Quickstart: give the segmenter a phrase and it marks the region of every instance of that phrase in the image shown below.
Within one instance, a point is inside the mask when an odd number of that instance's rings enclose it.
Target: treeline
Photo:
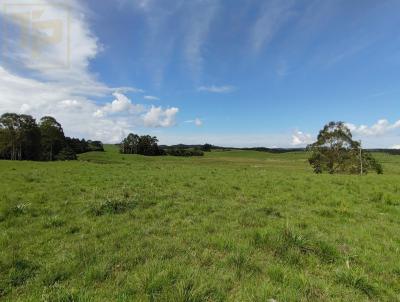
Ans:
[[[258,147],[255,147],[251,148],[242,148],[241,150],[255,151],[273,153],[279,154],[283,153],[298,152],[305,151],[305,148],[274,148]]]
[[[247,147],[242,148],[236,147],[231,147],[217,146],[209,144],[199,145],[191,145],[179,144],[177,145],[168,146],[164,145],[160,146],[161,148],[166,150],[171,149],[185,149],[200,150],[204,152],[210,152],[211,150],[226,151],[236,150],[255,151],[273,153],[280,153],[299,152],[307,150],[304,148],[278,148],[256,147]]]
[[[163,148],[158,145],[158,141],[157,137],[153,136],[146,135],[140,136],[139,135],[130,133],[119,145],[120,153],[125,154],[138,154],[148,156],[162,156],[166,155],[175,156],[183,156],[187,157],[194,156],[203,156],[204,154],[202,150],[193,148],[188,149],[179,147],[168,148],[170,147]],[[211,151],[211,145],[205,147]]]
[[[394,155],[400,155],[400,149],[367,149],[367,151],[372,152],[389,153],[387,154]]]
[[[159,147],[167,151],[170,150],[199,150],[205,152],[211,152],[212,149],[217,150],[229,150],[229,148],[214,146],[210,144],[206,143],[207,144],[199,145],[201,144],[195,145],[188,145],[184,144],[170,145],[171,146],[166,145],[162,145]]]
[[[81,154],[83,153],[95,151],[99,151],[103,152],[104,150],[103,143],[100,141],[95,141],[75,138],[66,137],[66,141],[67,145],[71,147],[74,151],[77,154]]]
[[[28,115],[12,113],[5,113],[0,118],[0,159],[17,160],[31,160],[42,161],[65,160],[75,160],[78,154],[91,151],[104,151],[102,142],[97,141],[88,141],[71,138],[65,136],[61,124],[54,118],[50,116],[42,117],[38,124],[32,116]]]
[[[177,148],[173,148],[169,149],[165,149],[166,155],[175,156],[189,157],[196,156],[204,156],[204,152],[202,150],[196,149],[190,149]]]

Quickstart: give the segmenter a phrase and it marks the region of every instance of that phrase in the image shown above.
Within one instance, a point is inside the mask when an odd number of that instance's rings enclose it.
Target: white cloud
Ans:
[[[30,114],[37,119],[45,115],[52,115],[62,124],[66,135],[100,140],[111,143],[117,142],[134,128],[143,126],[156,127],[166,127],[172,125],[178,110],[177,108],[162,110],[158,122],[150,122],[154,109],[138,104],[133,104],[125,94],[129,92],[136,93],[143,93],[143,90],[132,87],[110,87],[98,81],[95,75],[88,70],[89,62],[103,49],[91,31],[85,17],[88,13],[78,1],[72,0],[67,3],[71,7],[70,14],[70,68],[48,69],[41,65],[34,66],[27,52],[17,44],[19,36],[12,37],[11,46],[17,45],[8,52],[0,64],[0,114],[7,112],[14,112]],[[62,49],[58,46],[46,48],[46,57],[55,58],[62,55]],[[113,95],[115,99],[111,103],[100,104],[94,100],[98,97],[104,98]],[[13,22],[0,9],[0,22],[6,22],[8,25]],[[55,5],[52,11],[55,17],[60,16],[62,12],[55,9],[63,9]],[[149,113],[148,121],[145,125],[142,115]],[[52,5],[49,1],[44,0],[40,3]]]
[[[355,140],[361,140],[364,148],[395,148],[400,147],[399,143],[400,125],[400,120],[393,123],[391,123],[386,119],[380,119],[374,124],[370,126],[364,125],[356,125],[352,123],[346,123],[346,126],[349,128],[353,135]],[[313,136],[309,134],[305,133],[301,131],[295,131],[292,135],[292,146],[304,146],[313,142]]]
[[[161,99],[155,96],[147,95],[143,97],[145,100],[154,101],[160,100]]]
[[[176,123],[175,119],[177,114],[179,111],[179,109],[174,107],[165,109],[165,111],[162,107],[158,107],[152,106],[150,110],[142,116],[143,118],[144,125],[148,127],[170,127],[175,125]]]
[[[304,146],[313,142],[313,140],[311,134],[304,133],[301,131],[295,131],[292,135],[292,140],[291,144],[294,146]]]
[[[383,136],[397,129],[400,129],[400,120],[397,121],[392,124],[386,119],[381,119],[371,126],[363,125],[359,125],[359,126],[349,123],[346,124],[347,126],[352,132],[354,134],[362,136]]]
[[[64,109],[74,108],[77,109],[81,108],[81,105],[79,101],[75,100],[64,100],[59,102],[59,106]]]
[[[400,144],[396,145],[395,145],[390,148],[394,149],[400,149]]]
[[[194,120],[194,124],[198,127],[202,126],[203,125],[203,121],[201,119],[197,118]]]
[[[203,53],[203,48],[209,33],[213,21],[216,15],[218,8],[218,1],[193,1],[194,4],[191,8],[190,15],[186,20],[187,24],[185,26],[187,29],[185,33],[184,44],[184,51],[188,65],[191,71],[197,76],[202,72],[203,62],[204,62]]]
[[[115,88],[112,88],[113,91],[124,94],[127,93],[131,92],[134,93],[142,93],[146,92],[142,89],[137,88],[133,87],[119,87]]]
[[[198,127],[201,127],[203,125],[203,121],[199,118],[195,118],[194,120],[188,120],[184,122],[189,123],[191,123]]]
[[[233,92],[236,88],[236,87],[228,85],[224,86],[217,86],[214,85],[210,86],[204,86],[198,87],[198,89],[197,90],[202,92],[219,93],[229,93]]]
[[[95,116],[102,117],[108,114],[123,113],[129,113],[134,114],[142,112],[144,109],[143,105],[137,104],[133,104],[130,99],[123,94],[118,92],[116,92],[112,95],[116,98],[110,103],[108,103],[100,109],[95,112]]]

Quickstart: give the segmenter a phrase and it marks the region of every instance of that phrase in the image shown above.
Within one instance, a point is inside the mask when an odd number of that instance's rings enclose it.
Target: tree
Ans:
[[[29,115],[19,115],[19,130],[18,134],[19,152],[19,159],[32,160],[37,160],[40,158],[41,148],[41,135],[40,130],[37,124],[36,125],[36,120]]]
[[[138,153],[139,137],[138,135],[130,133],[123,141],[121,145],[122,151],[121,149],[121,153],[128,154],[136,154]]]
[[[1,157],[13,160],[22,160],[24,159],[35,160],[39,159],[40,153],[40,131],[36,123],[35,119],[28,115],[20,115],[13,113],[5,113],[0,118],[0,155]]]
[[[158,145],[158,141],[157,137],[153,137],[148,135],[140,136],[131,133],[121,142],[120,147],[120,153],[127,154],[138,154],[150,156],[164,155],[166,153],[161,149],[160,149]]]
[[[8,158],[11,160],[17,160],[17,139],[19,126],[18,115],[14,113],[4,113],[0,118],[0,128],[2,129],[1,134],[2,134],[1,145],[2,152],[6,158]]]
[[[342,122],[330,122],[320,131],[316,142],[306,148],[312,152],[309,162],[312,166],[315,173],[320,173],[327,172],[332,174],[337,173],[348,173],[352,174],[361,173],[361,166],[365,174],[371,169],[380,174],[383,172],[382,167],[372,156],[369,152],[362,151],[360,143],[353,140],[351,132],[347,126]]]
[[[46,116],[40,119],[39,127],[41,132],[41,139],[43,154],[43,159],[51,161],[55,159],[55,155],[56,155],[66,146],[64,133],[61,124],[57,122],[55,118],[48,116]]]
[[[139,154],[146,155],[154,156],[152,155],[158,155],[158,147],[157,142],[158,144],[158,139],[149,135],[147,135],[139,137],[138,149],[137,153]]]
[[[73,138],[65,138],[61,124],[56,121],[53,117],[46,116],[41,119],[38,127],[36,121],[32,116],[28,115],[12,113],[6,113],[0,116],[0,159],[21,160],[71,160],[76,159],[76,154],[92,151],[104,151],[103,144],[99,141],[81,140]]]

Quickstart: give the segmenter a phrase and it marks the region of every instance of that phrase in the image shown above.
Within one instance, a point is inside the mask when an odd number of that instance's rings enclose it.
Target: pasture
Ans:
[[[64,162],[34,162],[0,161],[0,301],[367,301],[400,301],[400,156],[375,154],[383,165],[384,175],[369,174],[362,177],[351,175],[313,175],[305,153],[272,154],[252,151],[215,151],[200,157],[186,158],[121,155],[114,146],[106,146],[106,152],[92,152],[80,155],[78,161]]]

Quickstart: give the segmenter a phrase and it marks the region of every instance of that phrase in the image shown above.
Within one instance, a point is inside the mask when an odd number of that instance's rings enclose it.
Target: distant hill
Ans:
[[[256,147],[252,147],[242,148],[234,147],[214,146],[213,144],[212,149],[217,150],[244,150],[264,152],[273,153],[282,153],[297,152],[306,151],[306,148],[278,148]],[[180,144],[174,145],[160,145],[160,148],[165,149],[200,149],[204,146],[199,144],[192,145]],[[365,149],[366,151],[373,152],[377,152],[386,153],[394,155],[400,155],[400,149],[390,149],[377,148],[373,149]]]

